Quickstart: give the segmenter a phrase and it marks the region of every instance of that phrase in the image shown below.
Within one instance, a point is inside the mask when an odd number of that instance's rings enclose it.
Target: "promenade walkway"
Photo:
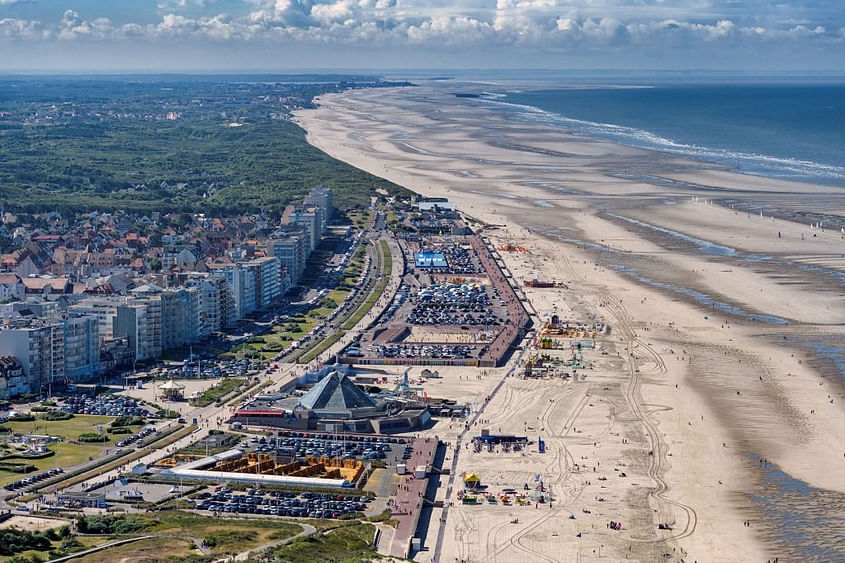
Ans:
[[[488,248],[479,235],[473,235],[468,238],[472,246],[479,257],[491,282],[498,292],[505,304],[507,311],[507,321],[503,329],[490,345],[480,360],[494,363],[499,366],[502,358],[508,350],[519,338],[520,332],[530,324],[530,318],[511,284],[507,280],[503,271],[492,257]]]
[[[437,449],[438,439],[434,438],[418,438],[413,441],[413,450],[411,458],[406,462],[409,473],[403,476],[398,486],[396,494],[393,498],[392,517],[398,520],[390,550],[390,554],[396,557],[407,558],[410,552],[411,540],[416,532],[428,483],[428,475],[424,478],[416,478],[413,473],[416,466],[425,466],[430,469]]]

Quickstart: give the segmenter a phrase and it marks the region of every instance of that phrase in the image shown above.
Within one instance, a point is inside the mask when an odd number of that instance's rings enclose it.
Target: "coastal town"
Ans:
[[[436,85],[348,91],[341,84],[293,88],[322,97],[255,97],[278,84],[244,84],[238,117],[202,102],[156,102],[159,111],[121,115],[53,110],[27,117],[26,126],[50,127],[50,120],[124,120],[168,125],[186,120],[227,135],[268,122],[307,131],[308,149],[336,156],[324,181],[312,180],[305,137],[287,137],[297,153],[284,155],[302,167],[282,168],[281,191],[187,169],[188,181],[123,182],[108,195],[109,205],[80,210],[85,200],[21,202],[0,208],[0,559],[16,563],[43,561],[708,561],[729,552],[737,560],[771,560],[815,548],[817,508],[797,524],[767,510],[770,502],[806,509],[808,498],[835,498],[841,453],[819,431],[844,432],[841,393],[824,353],[840,335],[843,230],[832,213],[801,224],[791,197],[767,194],[767,214],[751,212],[760,185],[740,175],[699,172],[717,184],[711,200],[671,165],[664,184],[619,177],[616,167],[651,163],[647,155],[539,126],[465,140],[454,130],[477,130],[474,85],[452,93]],[[252,140],[253,149],[287,129],[273,129]],[[785,543],[783,529],[798,529],[802,539]],[[548,178],[564,168],[572,186]],[[248,179],[253,171],[249,158],[236,168]],[[436,99],[439,121],[427,121]]]
[[[0,234],[8,251],[1,256],[0,292],[3,323],[0,333],[0,353],[6,357],[7,370],[21,373],[6,380],[3,399],[23,395],[39,395],[51,386],[90,381],[134,366],[159,361],[171,352],[215,339],[226,348],[231,341],[223,332],[281,303],[282,297],[300,284],[310,257],[326,234],[333,210],[331,190],[314,189],[302,204],[289,206],[276,224],[259,215],[236,217],[206,217],[201,214],[138,215],[94,212],[65,219],[58,213],[20,217],[8,212],[4,214]],[[347,228],[332,233],[332,242],[351,247]]]
[[[4,441],[3,476],[5,517],[13,526],[48,527],[73,515],[85,519],[104,513],[132,516],[177,505],[216,515],[387,521],[366,551],[405,558],[427,545],[425,530],[436,530],[433,511],[449,499],[434,477],[443,472],[450,428],[468,427],[481,410],[478,400],[442,387],[441,382],[513,371],[514,352],[534,336],[525,290],[516,282],[486,226],[459,212],[446,198],[374,199],[366,214],[341,215],[334,208],[331,189],[314,188],[300,204],[288,206],[280,216],[207,217],[203,214],[86,213],[81,215],[4,213],[0,234],[4,239],[0,341]],[[105,545],[92,545],[92,554],[111,550]],[[586,341],[595,342],[596,333],[583,332]],[[198,554],[214,553],[200,543]],[[431,366],[411,375],[412,366]],[[486,431],[483,440],[500,440]]]

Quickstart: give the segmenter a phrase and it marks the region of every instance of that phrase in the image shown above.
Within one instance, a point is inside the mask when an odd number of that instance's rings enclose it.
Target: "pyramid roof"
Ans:
[[[317,410],[324,409],[333,411],[348,410],[359,408],[374,407],[377,403],[349,379],[346,374],[335,371],[328,374],[300,399],[299,405],[310,410]]]

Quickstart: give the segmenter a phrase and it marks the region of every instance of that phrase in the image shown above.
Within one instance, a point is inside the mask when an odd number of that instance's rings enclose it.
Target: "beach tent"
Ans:
[[[185,386],[178,383],[171,379],[163,384],[158,386],[158,388],[161,392],[161,396],[168,400],[179,400],[183,398]]]
[[[476,474],[472,473],[468,473],[464,479],[464,483],[465,487],[471,489],[478,488],[481,483],[480,477]]]

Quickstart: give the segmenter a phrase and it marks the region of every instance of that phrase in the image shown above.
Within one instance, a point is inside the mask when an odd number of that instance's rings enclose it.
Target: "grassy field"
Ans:
[[[318,356],[330,347],[342,337],[344,333],[341,330],[333,333],[297,359],[297,363],[308,363]]]
[[[111,548],[86,556],[84,561],[95,563],[110,563],[114,561],[145,561],[182,560],[211,561],[290,538],[302,532],[303,528],[297,522],[277,519],[215,518],[200,514],[175,510],[129,516],[130,521],[137,522],[136,531],[126,536],[77,536],[77,541],[82,545],[79,550],[115,541],[124,537],[156,535],[157,537]],[[371,524],[354,521],[344,522],[328,520],[303,520],[317,529],[317,534],[296,539],[289,544],[268,550],[276,561],[295,562],[330,561],[370,561],[381,557],[370,549],[375,528]],[[203,556],[200,550],[195,548],[195,540],[205,541],[211,552],[211,556]],[[19,554],[29,558],[34,556],[44,561],[48,553],[30,550]],[[55,541],[52,546],[57,549],[61,541]]]
[[[381,240],[380,243],[382,255],[382,274],[389,275],[391,271],[392,267],[392,256],[389,245],[386,240]]]
[[[246,396],[250,394],[255,394],[259,393],[263,389],[273,384],[273,380],[268,380],[258,384],[248,387],[242,392],[227,403],[227,406],[235,406],[239,404],[243,401]]]
[[[363,230],[369,227],[373,221],[373,212],[370,210],[353,210],[348,213],[347,216],[358,230]]]
[[[275,326],[270,333],[252,338],[240,346],[232,350],[230,354],[238,358],[242,347],[244,348],[244,355],[248,357],[257,357],[267,361],[271,360],[279,351],[287,349],[293,342],[299,339],[316,326],[320,319],[307,316],[301,317],[296,317],[283,324]]]
[[[362,274],[364,261],[366,253],[366,248],[364,245],[360,245],[356,250],[347,266],[342,273],[341,287],[350,288],[357,285]]]
[[[343,288],[341,289],[337,289],[330,291],[327,297],[330,300],[339,305],[343,302],[346,297],[351,291],[348,289]]]
[[[284,546],[272,550],[272,555],[276,561],[283,561],[287,563],[309,563],[316,561],[360,562],[382,559],[379,555],[372,550],[371,545],[375,529],[373,525],[362,523],[356,523],[338,528],[329,531],[324,534],[315,534],[297,539]]]
[[[342,303],[349,292],[347,289],[337,289],[330,292],[322,302],[331,301],[335,306],[323,306],[317,307],[280,325],[275,326],[271,332],[265,335],[254,337],[242,345],[248,348],[246,355],[260,356],[265,361],[271,360],[279,351],[286,350],[293,342],[298,340],[318,325]],[[240,346],[230,353],[236,356],[239,354]]]
[[[122,560],[138,561],[145,560],[161,560],[164,553],[169,558],[179,559],[194,555],[201,555],[200,551],[192,548],[193,538],[206,541],[215,558],[238,553],[296,535],[302,531],[302,527],[294,523],[273,519],[263,519],[259,522],[253,519],[226,519],[179,511],[166,511],[150,515],[137,516],[140,521],[148,523],[147,527],[138,533],[142,535],[156,534],[162,536],[153,540],[142,540],[138,542],[106,550],[86,557],[86,561],[109,563]]]
[[[113,541],[105,537],[82,537],[84,538],[76,538],[80,545],[73,550],[74,553]],[[50,557],[49,552],[32,550],[27,550],[17,554],[16,557],[26,559],[30,561],[47,561]],[[59,550],[63,541],[60,540],[52,542],[53,549]],[[8,561],[16,556],[9,557],[0,557],[0,562]],[[57,553],[70,554],[71,551],[57,552]]]
[[[105,435],[105,429],[115,417],[87,415],[76,415],[73,419],[62,421],[50,421],[38,420],[31,422],[9,422],[4,425],[11,428],[13,433],[50,435],[62,438],[64,441],[50,445],[49,449],[54,450],[56,455],[38,460],[32,460],[12,459],[13,462],[24,462],[32,464],[40,471],[56,467],[68,468],[85,462],[104,453],[106,449],[113,450],[114,441],[121,439],[121,435],[113,436],[109,435],[109,440],[103,443],[85,443],[73,444],[69,442],[75,440],[82,434],[90,432],[98,433],[101,427]],[[3,471],[0,471],[0,486],[20,479],[25,475]],[[8,440],[10,435],[0,436],[0,443]]]
[[[351,330],[372,308],[381,296],[388,283],[392,267],[392,259],[389,246],[386,241],[382,240],[377,248],[380,256],[379,265],[379,271],[382,277],[378,279],[375,286],[358,308],[348,315],[343,321],[342,328],[345,330]]]
[[[204,407],[230,393],[236,388],[248,381],[242,378],[223,378],[220,382],[203,392],[201,396],[192,403],[196,406]]]
[[[187,540],[172,537],[157,538],[142,540],[90,554],[85,557],[85,563],[111,563],[117,561],[160,561],[170,556],[177,560],[187,557],[192,554],[199,554],[199,550],[190,550],[193,543]]]
[[[84,481],[98,474],[107,472],[121,465],[128,464],[146,455],[151,451],[147,446],[158,448],[163,448],[189,434],[196,429],[195,425],[191,424],[180,429],[175,428],[169,432],[162,435],[150,442],[145,442],[145,449],[130,452],[127,456],[125,452],[119,457],[101,465],[91,470],[82,472],[59,483],[62,487],[67,487]],[[54,492],[58,485],[52,485],[42,489],[50,492]],[[28,497],[21,497],[22,501]]]
[[[360,320],[371,310],[380,297],[387,285],[387,278],[381,278],[378,282],[365,301],[359,306],[357,310],[348,317],[342,326],[343,329],[350,330],[355,327]]]

